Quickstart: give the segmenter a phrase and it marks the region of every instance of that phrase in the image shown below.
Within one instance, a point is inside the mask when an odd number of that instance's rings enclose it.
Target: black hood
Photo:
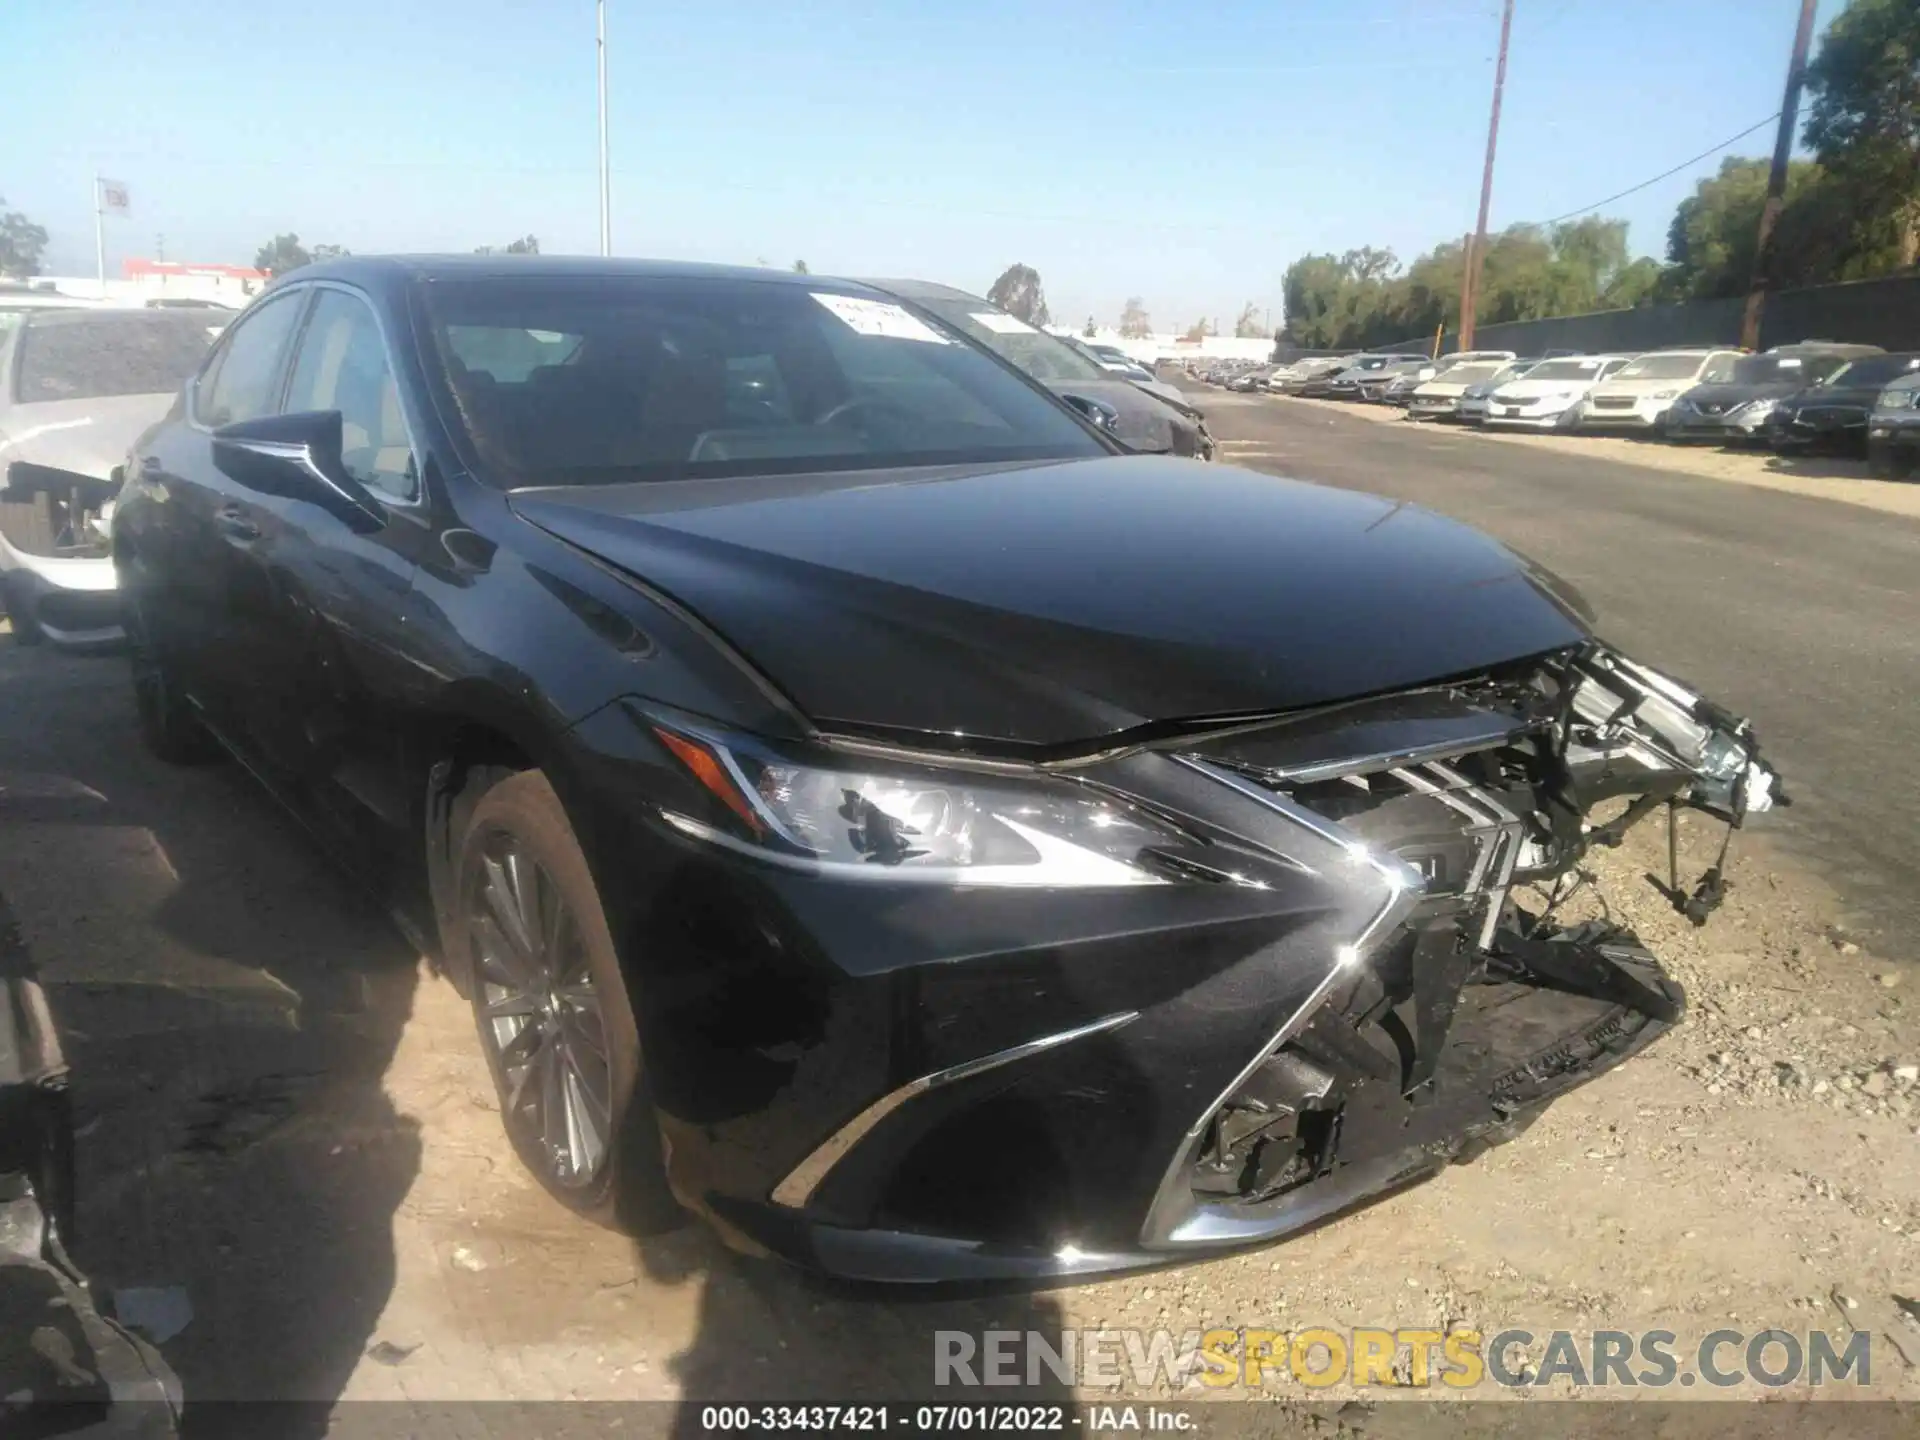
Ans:
[[[1198,462],[1140,455],[1055,464],[525,490],[510,501],[524,519],[648,581],[702,616],[825,727],[963,735],[1044,747],[1091,739],[1154,721],[1257,714],[1295,709],[1479,671],[1580,641],[1587,631],[1528,564],[1483,534],[1409,504]]]

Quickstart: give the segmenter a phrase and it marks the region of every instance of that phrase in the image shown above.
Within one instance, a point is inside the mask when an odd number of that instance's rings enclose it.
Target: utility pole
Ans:
[[[1753,270],[1743,318],[1740,344],[1751,351],[1759,348],[1761,321],[1770,268],[1773,233],[1784,204],[1784,197],[1804,75],[1815,15],[1816,0],[1802,0],[1787,77],[1767,193],[1758,225]]]
[[[597,53],[599,109],[599,193],[600,219],[600,255],[611,256],[610,187],[608,133],[608,96],[606,38],[606,0],[597,0]]]
[[[1499,126],[1514,4],[1514,0],[1504,0],[1497,64],[1476,231],[1467,247],[1463,274],[1459,350],[1466,351],[1473,347],[1479,271],[1485,245]]]

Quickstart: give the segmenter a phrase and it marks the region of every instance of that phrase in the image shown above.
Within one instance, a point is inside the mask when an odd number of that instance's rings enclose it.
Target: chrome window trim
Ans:
[[[884,1119],[912,1099],[935,1088],[966,1079],[1045,1052],[1086,1037],[1118,1029],[1139,1017],[1137,1010],[1115,1013],[1077,1027],[1039,1037],[920,1077],[894,1089],[866,1107],[808,1154],[770,1193],[774,1202],[792,1209],[803,1209],[839,1160]]]

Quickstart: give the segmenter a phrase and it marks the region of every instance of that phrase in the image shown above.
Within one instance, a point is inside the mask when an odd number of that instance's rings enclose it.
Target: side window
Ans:
[[[1811,384],[1825,379],[1845,362],[1842,358],[1833,356],[1809,357],[1804,373],[1807,383]]]
[[[271,300],[233,327],[211,371],[203,378],[195,398],[195,414],[200,423],[214,427],[260,417],[273,411],[275,382],[280,372],[280,363],[308,294],[300,289]]]
[[[1716,384],[1727,383],[1732,380],[1737,356],[1722,353],[1711,356],[1700,378],[1702,384]]]
[[[285,408],[287,413],[338,410],[343,422],[342,462],[350,475],[378,493],[400,499],[412,499],[416,486],[411,446],[401,412],[397,387],[375,316],[364,302],[340,290],[321,290],[296,357]]]

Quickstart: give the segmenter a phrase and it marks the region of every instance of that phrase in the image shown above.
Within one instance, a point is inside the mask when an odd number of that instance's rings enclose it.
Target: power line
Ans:
[[[1781,112],[1777,111],[1717,145],[1649,179],[1600,201],[1565,213],[1539,224],[1550,226],[1601,208],[1656,184],[1730,147],[1747,136],[1778,120]]]

